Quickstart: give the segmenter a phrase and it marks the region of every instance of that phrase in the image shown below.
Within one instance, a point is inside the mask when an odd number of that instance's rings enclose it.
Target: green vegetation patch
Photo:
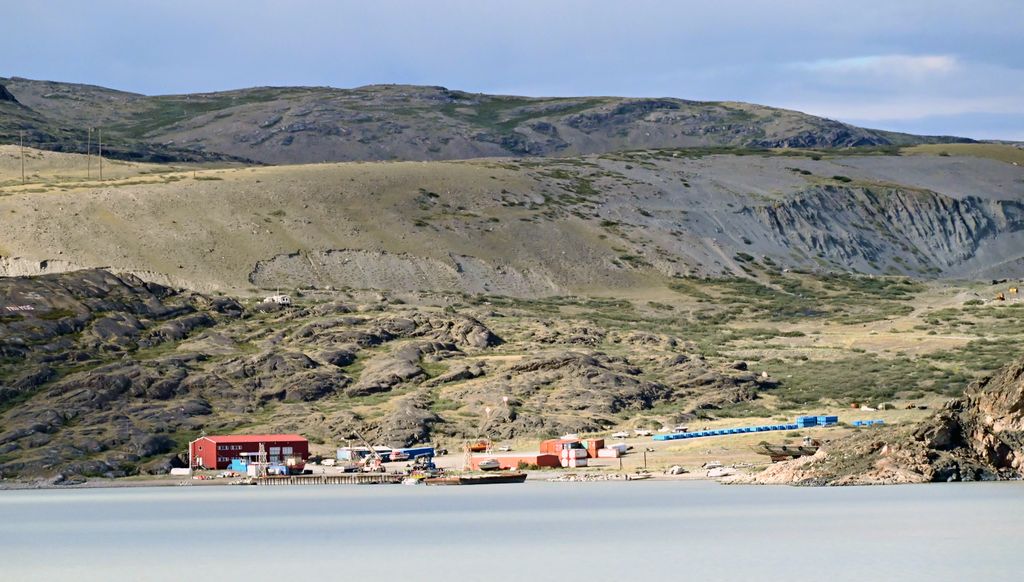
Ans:
[[[909,391],[923,391],[952,396],[960,395],[974,375],[937,366],[927,359],[913,359],[905,357],[887,358],[865,353],[833,360],[812,360],[800,362],[771,359],[758,363],[774,377],[782,379],[780,386],[772,391],[784,406],[799,406],[816,403],[826,399],[842,403],[859,402],[875,403],[893,398],[897,393]]]

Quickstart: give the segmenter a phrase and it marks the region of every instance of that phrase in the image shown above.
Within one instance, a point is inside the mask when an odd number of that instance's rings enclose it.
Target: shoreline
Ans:
[[[37,481],[9,481],[0,482],[0,492],[22,490],[58,490],[103,489],[192,486],[211,487],[242,486],[232,484],[232,478],[201,480],[179,477],[156,476],[150,479],[97,479],[66,485]],[[596,483],[629,483],[641,481],[717,481],[721,482],[721,478],[708,477],[701,473],[689,473],[678,475],[651,473],[649,477],[634,479],[625,478],[634,473],[576,472],[557,473],[546,471],[527,471],[527,482]],[[550,481],[555,478],[568,477],[572,475],[582,476],[579,480]],[[352,486],[364,487],[368,485],[317,485],[321,487],[339,487]]]

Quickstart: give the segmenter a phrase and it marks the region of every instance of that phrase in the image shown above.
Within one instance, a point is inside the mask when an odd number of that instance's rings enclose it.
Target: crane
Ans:
[[[372,458],[372,462],[365,458],[362,461],[362,470],[365,472],[385,472],[383,459],[373,446],[357,431],[353,431],[354,435],[366,446],[369,452],[368,457]]]

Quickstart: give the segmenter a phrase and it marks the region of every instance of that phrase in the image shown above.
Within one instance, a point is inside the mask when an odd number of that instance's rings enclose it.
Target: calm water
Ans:
[[[529,483],[522,485],[442,488],[397,486],[171,488],[0,492],[0,580],[286,580],[305,574],[316,580],[347,580],[366,575],[376,580],[739,580],[1019,580],[1024,579],[1024,483],[848,488],[725,487],[712,483],[644,482],[575,484]]]

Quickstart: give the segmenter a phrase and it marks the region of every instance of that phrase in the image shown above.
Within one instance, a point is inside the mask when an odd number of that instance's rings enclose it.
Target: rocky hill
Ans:
[[[917,136],[865,129],[792,111],[737,102],[700,102],[669,98],[652,99],[605,97],[537,98],[475,94],[438,87],[378,85],[349,89],[322,87],[264,87],[212,93],[160,96],[146,96],[93,86],[16,78],[0,79],[0,83],[38,117],[18,125],[35,131],[33,145],[67,152],[86,127],[100,127],[111,144],[111,155],[153,161],[158,154],[170,159],[242,159],[274,164],[370,160],[442,160],[505,156],[565,156],[650,148],[708,147],[803,148],[831,148],[964,141],[958,138]],[[10,142],[16,135],[10,126],[0,126],[0,141]],[[48,128],[56,127],[73,134],[56,136]]]
[[[79,96],[79,87],[85,93],[92,95],[99,88],[77,85],[63,85],[65,92],[61,95],[46,93],[54,99],[64,99],[73,105],[69,107],[79,112],[76,117],[70,119],[59,115],[51,115],[55,111],[48,107],[45,113],[35,109],[21,101],[7,88],[5,79],[0,79],[0,144],[19,144],[22,137],[26,146],[57,152],[86,153],[90,138],[87,129],[98,127],[99,108],[94,108],[94,103]],[[114,131],[107,131],[105,135],[103,148],[105,157],[117,159],[163,163],[172,162],[219,162],[223,163],[243,161],[228,155],[183,149],[170,144],[161,144],[133,138]],[[117,101],[106,101],[107,105],[116,111],[118,105]],[[91,151],[95,154],[97,147],[96,141],[92,141]],[[93,135],[91,139],[96,140],[98,135]]]
[[[961,398],[950,401],[943,409],[919,426],[911,428],[902,427],[868,430],[859,435],[831,442],[814,456],[774,465],[750,480],[757,483],[820,485],[850,485],[1017,479],[1024,475],[1024,359],[1017,359],[990,376],[972,383]]]
[[[707,362],[694,344],[662,334],[586,326],[524,312],[449,306],[456,297],[440,297],[415,305],[379,294],[331,293],[288,308],[263,304],[244,306],[230,299],[180,291],[103,271],[0,280],[0,478],[120,476],[146,471],[164,471],[197,433],[246,429],[302,432],[318,443],[342,443],[357,430],[380,442],[401,445],[442,439],[531,437],[611,426],[658,405],[673,404],[670,421],[692,418],[694,411],[749,400],[777,383],[738,366]]]

